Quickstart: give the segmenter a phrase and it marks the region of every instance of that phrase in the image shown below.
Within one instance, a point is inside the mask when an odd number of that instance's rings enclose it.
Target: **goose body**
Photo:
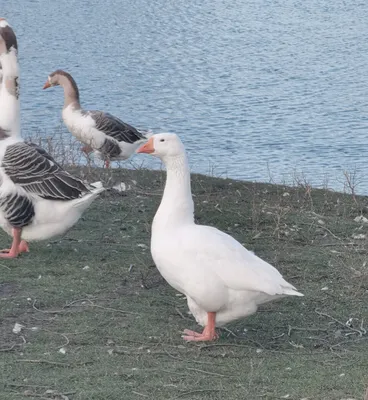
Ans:
[[[104,188],[96,189],[87,187],[82,181],[72,176],[66,171],[42,148],[34,144],[26,143],[21,139],[18,82],[19,75],[16,46],[10,47],[6,40],[11,29],[6,20],[0,20],[0,61],[2,68],[2,80],[0,90],[0,225],[4,231],[13,237],[12,248],[0,253],[0,257],[15,257],[21,252],[29,250],[26,241],[47,239],[64,233],[74,225],[89,205]]]
[[[257,309],[259,305],[286,295],[297,295],[296,289],[284,280],[280,273],[273,267],[246,249],[232,237],[212,227],[196,225],[183,226],[179,229],[167,229],[159,225],[156,220],[153,227],[151,248],[154,261],[163,276],[171,286],[187,296],[189,308],[198,323],[203,326],[207,325],[207,310],[216,311],[216,326],[222,326],[231,321],[253,314]]]
[[[231,321],[248,316],[256,312],[259,305],[288,295],[303,296],[296,288],[285,280],[276,268],[249,251],[229,235],[213,227],[194,224],[194,206],[191,192],[189,167],[184,147],[178,137],[173,134],[158,134],[151,137],[147,143],[138,149],[138,153],[148,153],[158,157],[164,162],[167,172],[167,179],[162,200],[152,223],[151,251],[154,262],[162,275],[169,284],[187,297],[188,307],[199,324],[206,327],[201,334],[186,330],[184,340],[212,340],[216,338],[215,326],[221,326]]]
[[[73,177],[67,172],[49,155],[41,148],[35,145],[25,143],[20,140],[13,140],[3,143],[4,153],[1,158],[0,177],[1,184],[0,189],[0,226],[11,236],[13,228],[22,228],[21,238],[30,241],[34,241],[48,239],[55,236],[63,234],[73,226],[79,219],[83,212],[103,189],[90,189],[81,181]]]
[[[58,70],[49,75],[48,79],[43,89],[53,86],[61,85],[64,89],[64,105],[62,113],[62,117],[65,124],[70,132],[74,136],[86,146],[82,149],[87,152],[94,151],[97,156],[105,161],[124,160],[128,159],[143,142],[146,141],[151,134],[145,131],[141,131],[126,123],[114,116],[106,112],[94,110],[88,111],[81,108],[79,97],[79,91],[76,82],[70,74],[62,70]]]

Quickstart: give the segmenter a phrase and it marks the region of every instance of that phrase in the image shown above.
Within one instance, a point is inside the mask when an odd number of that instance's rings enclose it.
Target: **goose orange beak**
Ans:
[[[155,150],[153,140],[153,138],[150,138],[145,144],[138,148],[137,153],[143,153],[150,154],[154,152]]]
[[[51,85],[49,81],[47,81],[43,87],[43,89],[47,89],[47,88],[51,87]]]

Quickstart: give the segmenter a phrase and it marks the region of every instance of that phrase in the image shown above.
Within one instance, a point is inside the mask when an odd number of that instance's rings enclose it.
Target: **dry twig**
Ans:
[[[71,364],[57,362],[45,360],[38,359],[40,360],[28,359],[19,359],[15,361],[18,362],[20,362],[44,364],[59,366],[66,367],[71,367]]]
[[[179,394],[176,398],[176,399],[187,396],[192,395],[205,393],[212,392],[222,392],[226,390],[224,389],[199,389],[195,390],[189,391]]]
[[[363,328],[361,328],[361,330],[356,329],[340,321],[326,313],[324,313],[322,312],[317,309],[314,311],[319,315],[327,317],[331,319],[340,325],[349,329],[354,332],[358,333],[360,335],[358,336],[363,336],[366,332],[367,331]]]

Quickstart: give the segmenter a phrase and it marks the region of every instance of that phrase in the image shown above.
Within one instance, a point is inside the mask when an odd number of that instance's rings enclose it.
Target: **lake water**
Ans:
[[[326,184],[336,190],[343,190],[343,171],[355,172],[358,180],[357,192],[368,194],[368,179],[366,172],[368,137],[368,1],[314,0],[185,0],[133,0],[57,0],[0,0],[2,16],[7,18],[16,30],[20,46],[23,132],[28,135],[38,130],[50,136],[59,124],[63,100],[62,91],[59,87],[42,92],[42,87],[51,71],[61,68],[71,72],[79,85],[83,107],[108,111],[136,126],[149,128],[156,132],[169,131],[180,135],[188,150],[193,171],[256,181],[292,182],[294,177],[304,175],[307,181],[318,187]],[[149,163],[147,156],[134,156],[138,163],[139,157]]]

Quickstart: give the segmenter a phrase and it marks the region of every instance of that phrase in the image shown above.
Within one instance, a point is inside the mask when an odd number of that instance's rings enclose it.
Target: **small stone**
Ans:
[[[127,190],[127,187],[125,183],[123,182],[120,183],[112,187],[115,190],[119,192],[122,192]]]
[[[352,327],[353,325],[353,318],[349,318],[346,322],[345,325],[348,327]]]
[[[82,268],[84,270],[89,270],[90,268],[88,265]]]
[[[59,353],[64,354],[66,354],[66,349],[63,347],[59,349]]]
[[[354,239],[361,240],[366,238],[366,235],[364,234],[353,234],[352,237]]]
[[[354,220],[355,222],[362,223],[368,223],[368,219],[367,218],[362,216],[362,215],[355,217]]]
[[[17,323],[16,322],[12,330],[12,332],[15,334],[19,334],[21,331],[23,327],[24,329],[24,325]]]

